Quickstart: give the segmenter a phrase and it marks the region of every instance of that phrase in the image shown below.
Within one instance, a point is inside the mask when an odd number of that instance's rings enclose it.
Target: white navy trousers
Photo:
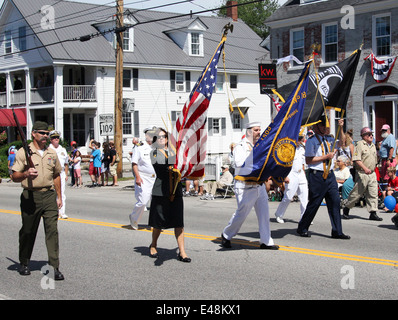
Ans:
[[[141,186],[135,184],[135,197],[137,201],[131,214],[130,215],[130,220],[138,222],[145,210],[147,203],[151,200],[152,190],[156,178],[155,174],[140,173],[140,176],[143,182],[142,182]]]
[[[237,187],[235,185],[235,193],[237,204],[237,209],[230,220],[228,224],[223,231],[223,236],[230,241],[239,231],[243,223],[254,206],[258,221],[260,237],[260,243],[264,243],[266,245],[274,245],[273,239],[271,237],[269,218],[268,196],[266,191],[265,184],[260,185],[256,184],[251,185],[247,185],[243,188]]]

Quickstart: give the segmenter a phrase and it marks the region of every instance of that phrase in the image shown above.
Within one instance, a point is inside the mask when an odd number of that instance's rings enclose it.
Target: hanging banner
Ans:
[[[388,58],[385,60],[380,60],[375,57],[373,53],[372,53],[363,60],[365,60],[369,59],[371,62],[371,70],[374,80],[379,83],[387,81],[391,73],[397,58],[397,57],[393,58],[393,57]]]
[[[267,94],[272,93],[272,89],[277,89],[277,80],[276,65],[274,64],[259,64],[258,71],[259,69],[260,94]]]

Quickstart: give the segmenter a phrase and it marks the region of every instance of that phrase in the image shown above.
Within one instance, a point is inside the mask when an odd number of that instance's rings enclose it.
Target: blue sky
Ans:
[[[182,13],[189,13],[191,9],[193,13],[196,12],[205,10],[220,6],[223,2],[223,0],[194,0],[191,2],[176,4],[175,3],[184,1],[182,0],[124,0],[124,6],[131,8],[141,9],[154,8],[152,7],[168,4],[174,4],[169,6],[165,6],[156,10],[171,12]],[[103,5],[110,5],[115,4],[116,0],[73,0],[77,2],[91,3]],[[280,5],[284,3],[288,0],[278,0]],[[3,0],[0,0],[0,4],[3,5]]]

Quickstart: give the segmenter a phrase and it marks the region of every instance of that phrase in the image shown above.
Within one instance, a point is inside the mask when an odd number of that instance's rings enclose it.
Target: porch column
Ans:
[[[7,72],[5,72],[6,80],[6,104],[7,108],[9,108],[11,104],[11,92],[12,84],[10,78],[10,74],[7,70]]]
[[[31,135],[30,135],[32,128],[33,124],[32,119],[30,106],[31,98],[30,92],[31,90],[30,73],[30,69],[25,69],[25,100],[26,108],[27,126],[26,124],[27,139],[31,139]]]
[[[65,140],[64,134],[64,130],[63,119],[64,115],[63,94],[63,65],[55,65],[54,68],[54,123],[55,129],[61,132],[61,137]]]

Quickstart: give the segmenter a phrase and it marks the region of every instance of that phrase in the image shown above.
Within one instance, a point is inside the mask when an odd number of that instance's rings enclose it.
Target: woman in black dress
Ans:
[[[183,201],[181,181],[175,190],[175,195],[173,200],[169,199],[174,189],[170,185],[170,168],[174,165],[175,154],[168,151],[168,139],[166,129],[158,128],[155,135],[153,145],[154,149],[151,153],[151,158],[152,164],[156,173],[156,179],[153,187],[151,204],[150,206],[149,221],[148,225],[152,227],[152,242],[149,248],[151,257],[158,258],[157,245],[157,241],[161,233],[162,229],[174,228],[179,251],[178,256],[179,261],[190,262],[191,260],[185,252],[184,239]]]

